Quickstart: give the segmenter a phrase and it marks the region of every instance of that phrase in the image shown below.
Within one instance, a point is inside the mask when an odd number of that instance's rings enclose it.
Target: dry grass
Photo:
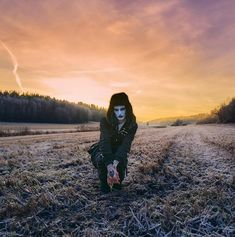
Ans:
[[[229,129],[225,126],[185,126],[187,127],[151,128],[140,128],[136,135],[129,158],[128,175],[124,182],[124,189],[104,195],[100,194],[97,175],[91,164],[87,150],[90,145],[99,139],[99,132],[76,133],[70,134],[56,134],[32,136],[0,138],[0,236],[118,236],[233,236],[235,232],[235,222],[234,187],[233,178],[234,164],[232,159],[233,155],[224,145],[214,145],[220,142],[214,135],[219,134],[226,139],[221,139],[222,144],[235,141],[235,129]]]
[[[235,159],[235,132],[234,134],[235,125],[217,125],[217,130],[213,129],[214,127],[212,124],[211,126],[207,126],[207,137],[205,137],[204,141],[216,146],[221,147],[221,148],[226,150],[230,153],[231,153],[233,158]],[[225,130],[226,132],[223,131]]]
[[[98,131],[99,129],[99,123],[95,122],[88,123],[84,124],[73,124],[75,125],[69,124],[37,124],[30,123],[32,124],[22,123],[10,123],[0,122],[0,137],[18,136],[31,135],[49,134],[60,133],[72,133],[79,132]]]

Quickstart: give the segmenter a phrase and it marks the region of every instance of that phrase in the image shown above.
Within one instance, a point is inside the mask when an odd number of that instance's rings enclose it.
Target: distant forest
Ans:
[[[20,94],[15,91],[0,91],[0,121],[5,122],[26,122],[49,123],[63,123],[67,124],[80,123],[84,123],[90,121],[100,121],[100,118],[105,115],[106,111],[103,107],[99,107],[93,104],[89,105],[81,102],[75,103],[69,102],[65,100],[60,100],[47,96],[43,96],[38,94],[34,94],[24,93]]]
[[[217,110],[218,121],[222,123],[235,123],[235,98],[233,98],[227,105],[225,104],[222,105],[218,111]]]
[[[220,106],[219,108],[212,110],[210,114],[206,118],[199,121],[198,122],[199,124],[208,123],[235,123],[235,98],[232,98],[231,101],[226,104],[225,103]]]

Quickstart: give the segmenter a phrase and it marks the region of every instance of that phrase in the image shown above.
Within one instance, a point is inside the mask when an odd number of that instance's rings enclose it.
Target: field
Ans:
[[[58,133],[68,133],[84,131],[90,131],[99,130],[99,123],[97,122],[92,122],[81,124],[65,124],[35,123],[26,123],[0,122],[0,137],[12,136],[29,135],[45,134]]]
[[[89,237],[104,236],[235,236],[235,125],[189,125],[188,126],[159,128],[155,127],[139,126],[129,157],[128,174],[124,182],[124,189],[107,194],[100,194],[97,172],[91,164],[87,148],[99,139],[99,131],[35,135],[0,138],[0,236],[85,236]]]

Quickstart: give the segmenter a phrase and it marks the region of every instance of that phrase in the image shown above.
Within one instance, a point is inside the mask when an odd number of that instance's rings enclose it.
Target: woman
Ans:
[[[91,160],[93,164],[98,170],[100,182],[101,191],[105,193],[110,192],[112,188],[120,190],[122,186],[122,182],[125,177],[126,173],[127,165],[127,157],[138,126],[136,122],[136,118],[133,113],[132,106],[126,94],[122,92],[123,93],[117,93],[112,95],[106,117],[103,117],[100,122],[100,141],[92,145],[88,151],[91,156]]]

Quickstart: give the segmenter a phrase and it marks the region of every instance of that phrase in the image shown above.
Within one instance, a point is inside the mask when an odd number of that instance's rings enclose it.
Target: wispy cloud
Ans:
[[[0,1],[0,7],[4,13],[0,15],[0,34],[4,42],[11,50],[20,62],[20,74],[24,80],[24,87],[34,91],[41,89],[66,99],[82,99],[86,101],[104,104],[104,100],[118,90],[125,90],[131,98],[138,116],[143,119],[173,115],[179,113],[190,114],[193,109],[195,113],[208,111],[228,97],[234,95],[235,87],[235,32],[234,28],[235,22],[234,8],[235,4],[233,0],[222,1],[212,0],[203,1],[185,0],[158,1],[154,0],[144,1],[97,0],[91,1],[68,1],[64,0],[40,1],[12,1]],[[11,57],[15,69],[17,61]],[[83,90],[83,97],[79,97],[79,90]]]
[[[16,81],[18,85],[22,92],[24,91],[24,89],[22,85],[21,80],[17,72],[18,67],[18,63],[16,58],[15,56],[5,43],[4,43],[1,41],[0,41],[4,49],[7,51],[11,58],[13,65],[13,71],[12,71],[14,76],[15,76]]]

